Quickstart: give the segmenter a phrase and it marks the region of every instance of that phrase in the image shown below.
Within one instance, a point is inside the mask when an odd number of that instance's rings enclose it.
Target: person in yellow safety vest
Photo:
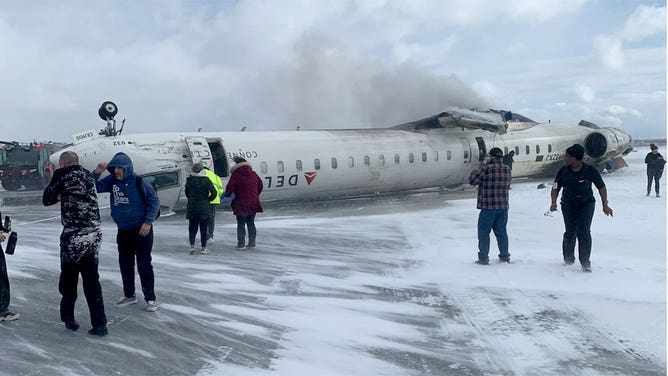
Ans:
[[[208,226],[208,238],[209,242],[213,243],[214,241],[215,214],[217,208],[220,204],[221,196],[224,190],[221,178],[208,168],[209,167],[204,166],[204,170],[207,177],[212,182],[215,189],[217,193],[216,197],[210,201],[212,210],[211,217]]]

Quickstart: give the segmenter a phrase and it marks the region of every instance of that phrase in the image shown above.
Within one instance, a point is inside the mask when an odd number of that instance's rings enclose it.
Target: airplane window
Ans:
[[[395,164],[399,164],[400,162],[400,158],[399,154],[395,154],[394,156]]]
[[[530,148],[527,144],[525,147],[526,154],[529,155],[530,153]]]
[[[354,166],[354,158],[352,157],[348,157],[348,164],[349,168],[353,168]]]
[[[320,160],[318,159],[314,159],[314,166],[315,170],[319,170],[320,168]]]
[[[434,151],[434,161],[438,161],[439,159],[439,155],[438,151]]]
[[[508,147],[504,147],[504,155],[507,155],[508,153]]]
[[[550,144],[548,144],[548,153],[551,153],[552,151],[552,145]]]
[[[469,161],[469,152],[471,151],[467,150],[464,150],[464,159],[465,161]]]
[[[449,149],[446,153],[446,158],[447,160],[451,160],[451,152]]]
[[[301,160],[297,160],[296,163],[296,167],[297,171],[302,171],[302,162]]]
[[[383,154],[382,153],[379,157],[380,166],[385,166],[385,158]]]
[[[414,163],[414,155],[413,153],[409,153],[409,163]]]
[[[520,151],[519,146],[516,146],[515,149],[515,154],[519,156],[520,155]]]
[[[283,173],[284,171],[284,165],[282,161],[278,161],[277,164],[277,169],[279,173]]]
[[[178,174],[175,170],[171,172],[167,172],[155,174],[146,175],[142,175],[142,179],[153,185],[157,189],[155,190],[160,190],[166,188],[179,185],[179,179]]]
[[[268,167],[266,162],[261,162],[261,172],[262,174],[266,174],[268,171]]]
[[[536,145],[536,154],[539,154],[540,152],[540,146],[538,145]]]
[[[332,169],[336,169],[337,167],[337,159],[335,158],[331,158],[331,167]]]
[[[427,154],[426,152],[422,152],[422,162],[427,162]]]
[[[369,166],[370,164],[370,160],[369,156],[364,156],[364,164],[365,166]]]

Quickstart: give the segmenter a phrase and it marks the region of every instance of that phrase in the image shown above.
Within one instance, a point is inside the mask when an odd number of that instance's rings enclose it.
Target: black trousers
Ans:
[[[256,228],[254,222],[255,214],[247,216],[236,216],[237,224],[237,231],[238,247],[244,247],[246,243],[245,244],[246,230],[246,226],[248,229],[248,234],[249,238],[248,245],[250,247],[255,247],[256,233]]]
[[[563,236],[562,249],[564,261],[569,262],[574,262],[575,258],[574,254],[576,239],[578,244],[578,254],[581,265],[590,265],[590,258],[592,242],[590,229],[595,207],[595,202],[594,201],[576,205],[562,203],[561,207],[565,226],[565,231]]]
[[[213,238],[214,236],[215,220],[216,210],[219,205],[217,204],[211,204],[211,217],[208,221],[208,238]],[[192,245],[195,242],[191,242]]]
[[[651,191],[652,181],[653,180],[654,180],[655,190],[655,192],[658,196],[660,189],[660,181],[663,171],[663,169],[648,169],[647,172],[647,194],[649,195]]]
[[[10,287],[8,278],[8,274],[4,252],[0,248],[0,314],[6,312],[9,306],[10,300]]]
[[[157,300],[154,291],[154,276],[151,253],[153,242],[153,227],[145,238],[139,235],[139,228],[130,230],[118,229],[117,237],[117,241],[119,256],[119,265],[123,283],[124,297],[135,297],[135,258],[136,256],[137,268],[145,301],[152,301]]]
[[[104,307],[101,286],[99,282],[98,265],[98,252],[88,251],[78,260],[65,260],[61,259],[61,271],[59,283],[59,290],[62,296],[60,304],[60,313],[61,321],[70,321],[74,320],[74,310],[77,297],[78,277],[81,273],[84,294],[86,299],[90,314],[91,326],[96,327],[107,324]]]
[[[206,245],[208,238],[209,225],[210,223],[208,219],[203,219],[199,217],[194,218],[189,218],[189,242],[191,247],[194,247],[196,235],[199,227],[201,243],[202,248],[206,248]]]

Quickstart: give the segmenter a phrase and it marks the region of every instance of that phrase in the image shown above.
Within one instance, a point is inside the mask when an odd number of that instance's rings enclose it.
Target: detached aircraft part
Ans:
[[[101,119],[107,121],[112,119],[116,116],[118,112],[118,108],[117,107],[113,102],[109,101],[105,101],[101,106],[98,111],[98,115],[99,115]]]

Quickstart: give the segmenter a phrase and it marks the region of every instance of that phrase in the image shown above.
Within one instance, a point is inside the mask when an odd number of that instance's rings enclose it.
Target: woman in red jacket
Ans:
[[[254,222],[256,212],[263,212],[259,198],[263,188],[263,184],[261,178],[253,170],[250,164],[243,157],[235,156],[232,160],[237,164],[230,169],[231,175],[224,192],[224,197],[229,197],[234,193],[235,197],[231,204],[235,216],[237,221],[237,248],[242,248],[247,247],[251,248],[256,246],[256,228]],[[248,228],[248,244],[245,243],[246,227]]]

